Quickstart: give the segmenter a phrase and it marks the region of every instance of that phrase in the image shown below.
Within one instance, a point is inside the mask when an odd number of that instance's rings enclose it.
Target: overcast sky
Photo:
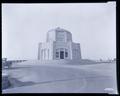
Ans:
[[[102,59],[115,58],[116,56],[116,3],[114,2],[110,2],[108,3],[76,3],[48,4],[49,3],[43,4],[38,3],[36,4],[19,4],[11,4],[3,3],[2,6],[2,57],[6,57],[9,59],[37,59],[38,51],[38,43],[41,42],[45,42],[46,40],[46,34],[48,30],[58,27],[64,28],[72,33],[73,42],[80,43],[81,46],[82,58],[87,59]]]

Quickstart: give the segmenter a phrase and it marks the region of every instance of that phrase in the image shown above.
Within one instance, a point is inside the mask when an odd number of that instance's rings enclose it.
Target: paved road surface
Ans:
[[[116,90],[117,90],[116,85],[116,68],[115,63],[111,63],[113,64],[102,64],[84,65],[73,65],[75,66],[69,65],[71,66],[65,65],[48,65],[32,66],[32,67],[30,66],[14,68],[7,70],[6,71],[13,77],[11,78],[15,78],[18,80],[13,80],[14,82],[15,88],[11,88],[9,89],[3,90],[3,93],[107,93],[105,92],[113,93],[117,93]],[[106,88],[110,90],[105,91]],[[19,82],[19,84],[17,83],[18,82]],[[15,85],[15,81],[16,83]],[[20,85],[21,84],[23,85]]]

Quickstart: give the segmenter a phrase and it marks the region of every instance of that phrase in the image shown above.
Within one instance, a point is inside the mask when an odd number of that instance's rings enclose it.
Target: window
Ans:
[[[60,31],[58,31],[57,34],[57,41],[61,41],[64,42],[65,40],[64,32]]]
[[[68,57],[68,51],[69,50],[65,49],[65,57]]]
[[[58,59],[63,59],[68,58],[68,49],[62,48],[58,48],[57,50],[56,48],[55,57]]]
[[[68,57],[68,52],[65,52],[65,57]]]
[[[59,58],[59,49],[56,49],[56,58]]]
[[[56,58],[59,58],[59,52],[56,52]]]

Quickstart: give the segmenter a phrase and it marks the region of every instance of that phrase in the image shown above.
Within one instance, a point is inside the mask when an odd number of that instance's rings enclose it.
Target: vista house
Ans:
[[[68,59],[72,60],[75,59],[81,59],[81,55],[80,44],[78,43],[74,43],[72,40],[72,34],[67,30],[57,27],[57,28],[49,30],[47,33],[47,35],[46,42],[44,43],[39,43],[38,52],[38,60],[53,60]]]

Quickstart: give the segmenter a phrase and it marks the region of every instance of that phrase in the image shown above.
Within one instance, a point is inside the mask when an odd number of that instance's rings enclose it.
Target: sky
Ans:
[[[73,42],[78,43],[80,43],[81,49],[81,54],[83,59],[90,59],[99,60],[100,58],[105,60],[107,59],[111,59],[116,58],[116,2],[109,2],[105,3],[60,3],[62,4],[56,3],[55,4],[49,3],[33,3],[35,4],[30,3],[26,4],[22,3],[16,3],[12,4],[4,3],[2,5],[2,58],[6,57],[10,60],[17,59],[37,59],[38,53],[38,43],[41,42],[46,42],[46,35],[49,30],[58,27],[65,29],[71,32],[72,36]]]

